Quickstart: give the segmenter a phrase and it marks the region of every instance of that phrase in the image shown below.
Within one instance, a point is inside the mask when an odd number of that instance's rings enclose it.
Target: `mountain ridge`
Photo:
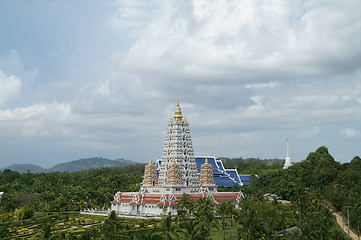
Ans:
[[[101,157],[94,157],[92,158],[84,158],[63,163],[56,164],[50,168],[44,168],[40,166],[33,164],[14,164],[1,169],[0,171],[4,171],[5,169],[9,169],[12,171],[16,171],[20,173],[28,172],[29,171],[33,173],[52,172],[70,172],[68,173],[79,171],[87,170],[95,168],[112,167],[120,167],[138,163],[133,161],[122,159],[117,159],[113,160]]]

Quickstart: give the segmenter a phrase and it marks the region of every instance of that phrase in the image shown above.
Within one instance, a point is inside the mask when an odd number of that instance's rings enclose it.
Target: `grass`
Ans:
[[[239,226],[240,225],[236,224],[233,220],[232,232],[231,232],[230,225],[230,221],[226,220],[225,235],[225,239],[228,240],[238,240],[238,235],[237,230]],[[212,240],[223,240],[224,238],[224,233],[222,229],[222,224],[220,220],[218,225],[219,227],[218,229],[214,228],[211,234],[211,236]],[[232,236],[231,234],[232,233]]]

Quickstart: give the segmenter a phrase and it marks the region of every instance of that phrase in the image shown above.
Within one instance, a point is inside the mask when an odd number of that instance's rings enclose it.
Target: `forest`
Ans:
[[[279,160],[241,159],[224,159],[225,167],[237,168],[240,173],[243,166],[254,174],[251,185],[244,188],[218,189],[222,191],[241,191],[246,195],[238,209],[229,203],[223,203],[214,207],[209,198],[203,198],[197,203],[190,202],[185,194],[178,204],[178,217],[165,214],[159,220],[123,219],[112,213],[107,217],[79,215],[79,210],[87,208],[108,209],[116,191],[138,191],[143,178],[144,164],[139,164],[122,167],[103,168],[71,173],[63,172],[37,173],[20,173],[6,169],[0,173],[0,191],[4,193],[0,200],[0,239],[149,239],[296,239],[348,239],[337,224],[331,212],[336,211],[346,216],[346,206],[350,206],[350,221],[352,229],[356,232],[361,225],[361,159],[357,155],[348,163],[339,163],[329,153],[327,148],[323,146],[309,154],[305,160],[286,170],[282,170],[282,164]],[[267,193],[272,193],[289,202],[284,204],[276,200],[270,201],[263,196]],[[295,231],[283,235],[282,230],[291,228]]]

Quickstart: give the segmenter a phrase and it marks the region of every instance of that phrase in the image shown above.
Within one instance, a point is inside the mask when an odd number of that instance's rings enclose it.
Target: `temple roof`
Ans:
[[[197,167],[198,174],[200,174],[201,166],[201,165],[205,163],[206,158],[207,158],[207,162],[212,166],[213,173],[216,186],[231,187],[235,185],[236,184],[242,186],[248,186],[250,183],[250,174],[242,174],[240,175],[236,169],[225,169],[221,160],[216,160],[215,157],[196,156],[195,159]],[[159,167],[162,163],[161,159],[157,159],[157,171],[159,171]]]

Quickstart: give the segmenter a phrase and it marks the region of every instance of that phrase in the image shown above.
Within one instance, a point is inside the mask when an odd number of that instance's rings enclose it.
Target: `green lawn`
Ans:
[[[226,221],[225,235],[225,239],[228,240],[238,240],[238,235],[237,230],[238,232],[239,225],[233,222],[232,231],[231,233],[230,225],[230,221]],[[224,233],[222,229],[221,222],[220,220],[218,226],[220,227],[218,229],[214,228],[212,232],[211,237],[214,240],[223,240],[224,238]],[[232,235],[230,234],[232,233]]]

